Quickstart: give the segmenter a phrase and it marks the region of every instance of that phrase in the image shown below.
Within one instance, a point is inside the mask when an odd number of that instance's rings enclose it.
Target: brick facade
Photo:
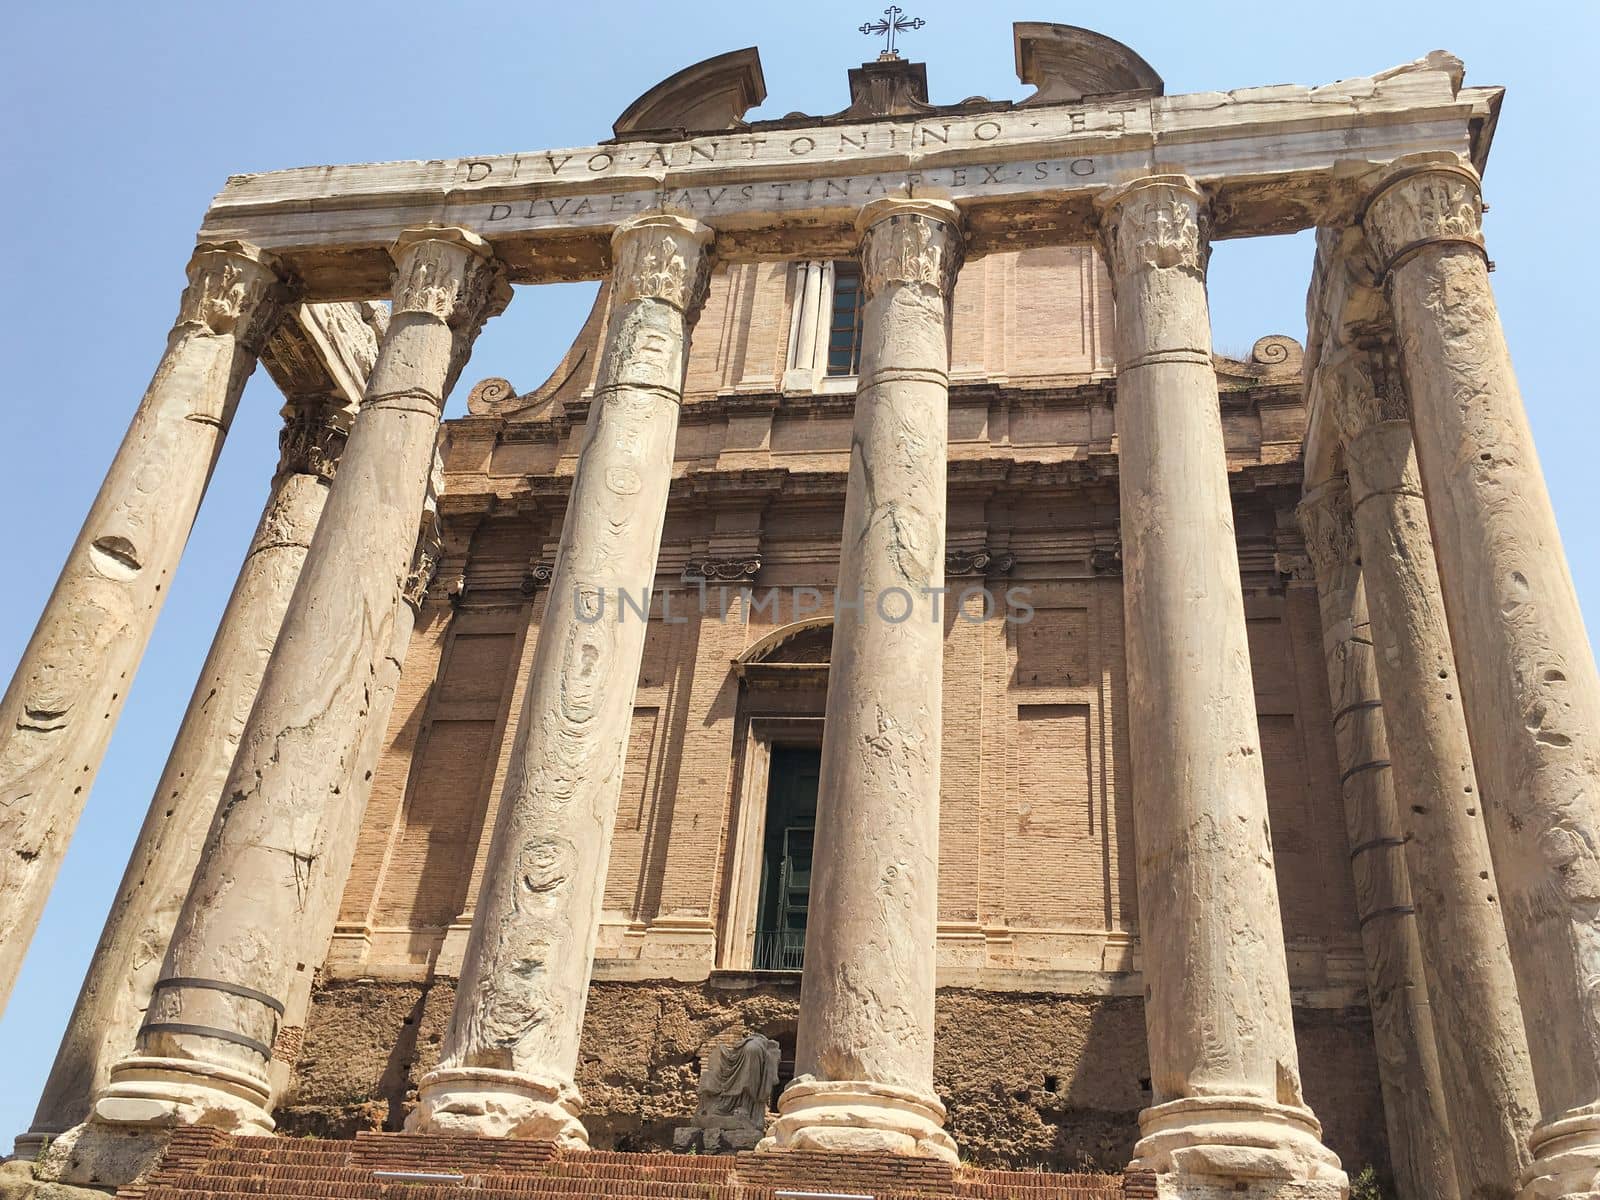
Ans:
[[[1103,1021],[1108,997],[1129,997],[1137,1019],[1138,915],[1134,888],[1118,527],[1115,391],[1109,358],[1111,293],[1095,253],[1080,246],[995,254],[967,263],[954,300],[939,932],[941,1004],[959,988],[985,997],[984,1020],[1009,1021],[1035,994],[1066,1002],[1061,1021]],[[787,263],[733,263],[718,270],[694,339],[653,607],[611,857],[596,977],[613,989],[658,996],[748,965],[752,846],[759,846],[767,752],[819,737],[828,631],[783,640],[796,618],[827,616],[839,551],[853,397],[846,390],[786,396],[781,389],[794,294]],[[604,288],[577,342],[547,384],[527,394],[488,380],[473,391],[468,417],[449,423],[445,564],[408,659],[289,1105],[305,1107],[347,1024],[324,1017],[356,999],[345,981],[376,980],[424,995],[458,970],[545,599],[538,565],[553,560],[608,302]],[[1320,642],[1320,622],[1293,516],[1304,424],[1297,351],[1270,362],[1217,360],[1290,973],[1301,1015],[1310,1027],[1341,1023],[1339,1081],[1318,1112],[1330,1126],[1349,1124],[1353,1166],[1384,1158],[1360,953]],[[760,560],[749,598],[703,615],[684,566],[702,561]],[[1115,1112],[1118,1140],[1139,1095],[1062,1111],[1054,1142],[1037,1142],[1034,1164],[1059,1161],[1073,1122]],[[995,596],[1025,588],[1034,615],[1025,624],[981,617],[982,597],[958,591],[986,584]]]

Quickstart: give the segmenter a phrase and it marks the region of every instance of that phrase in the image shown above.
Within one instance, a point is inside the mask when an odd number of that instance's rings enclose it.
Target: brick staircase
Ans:
[[[363,1132],[351,1141],[226,1136],[214,1130],[189,1128],[176,1132],[164,1157],[145,1183],[119,1191],[118,1200],[531,1200],[780,1200],[782,1192],[866,1196],[879,1200],[1123,1200],[1146,1195],[1142,1179],[1133,1176],[1077,1175],[957,1168],[934,1161],[887,1156],[802,1153],[702,1156],[594,1151],[569,1155],[546,1143]]]

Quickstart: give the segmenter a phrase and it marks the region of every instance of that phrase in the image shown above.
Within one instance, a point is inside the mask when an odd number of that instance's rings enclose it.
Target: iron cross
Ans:
[[[896,34],[920,29],[927,23],[921,17],[907,18],[903,16],[903,10],[897,5],[892,5],[884,11],[884,18],[864,23],[859,27],[861,33],[871,36],[882,36],[886,37],[885,56],[897,57],[895,42]]]

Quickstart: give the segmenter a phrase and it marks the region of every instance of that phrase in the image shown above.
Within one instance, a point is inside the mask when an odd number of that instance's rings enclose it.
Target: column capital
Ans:
[[[357,412],[357,407],[324,397],[300,397],[290,399],[282,408],[283,425],[279,433],[280,457],[276,475],[280,477],[292,474],[314,475],[328,482],[332,481]]]
[[[612,235],[613,271],[612,278],[613,302],[618,305],[644,299],[660,300],[682,311],[691,321],[697,316],[708,287],[714,229],[692,218],[664,213],[654,213],[631,218],[619,224]]]
[[[470,231],[454,227],[408,229],[400,234],[388,251],[396,266],[392,291],[393,315],[418,314],[435,317],[456,330],[473,331],[490,317],[504,310],[511,297],[510,286],[488,243]]]
[[[964,256],[959,209],[947,201],[885,197],[866,204],[857,217],[864,294],[870,298],[891,282],[933,287],[946,297],[951,293]]]
[[[1400,159],[1395,169],[1375,184],[1360,220],[1377,255],[1382,278],[1425,246],[1442,243],[1470,247],[1483,254],[1481,182],[1475,170],[1457,159],[1430,157],[1423,161]]]
[[[182,296],[176,327],[187,327],[207,336],[234,335],[251,353],[259,353],[278,322],[293,291],[287,275],[275,257],[252,244],[240,241],[202,242],[195,249],[186,268],[189,284]]]
[[[1349,486],[1342,476],[1327,480],[1306,493],[1295,510],[1305,545],[1318,580],[1330,579],[1357,560],[1357,552]]]
[[[1209,224],[1208,201],[1196,181],[1185,174],[1147,176],[1104,193],[1097,199],[1102,246],[1113,277],[1139,267],[1162,269],[1176,268],[1203,275],[1209,258]]]
[[[1319,385],[1325,410],[1347,451],[1352,442],[1374,426],[1391,421],[1407,421],[1409,414],[1409,406],[1398,373],[1384,370],[1371,354],[1352,348],[1343,348],[1333,354],[1319,369]]]

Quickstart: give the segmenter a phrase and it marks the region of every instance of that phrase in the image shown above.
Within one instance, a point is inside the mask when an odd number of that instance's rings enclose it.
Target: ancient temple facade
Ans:
[[[850,72],[850,105],[834,115],[746,121],[766,93],[754,50],[707,59],[647,91],[593,148],[235,176],[207,213],[172,341],[0,712],[0,828],[20,851],[0,893],[7,990],[109,731],[144,642],[243,382],[259,357],[286,394],[282,466],[31,1128],[17,1142],[29,1178],[105,1189],[144,1179],[182,1126],[348,1139],[360,1131],[532,1140],[563,1154],[738,1149],[1121,1173],[1129,1195],[1338,1198],[1365,1167],[1407,1200],[1600,1196],[1600,1028],[1595,1013],[1600,688],[1487,283],[1480,185],[1500,100],[1445,53],[1337,84],[1166,97],[1159,74],[1130,49],[1079,28],[1023,23],[1014,32],[1026,99],[930,103],[924,67],[889,56]],[[1242,358],[1213,352],[1205,286],[1210,241],[1317,228],[1304,343],[1267,331]],[[572,348],[538,387],[470,375],[471,340],[520,285],[591,277],[603,283]],[[439,419],[459,379],[468,415]]]

